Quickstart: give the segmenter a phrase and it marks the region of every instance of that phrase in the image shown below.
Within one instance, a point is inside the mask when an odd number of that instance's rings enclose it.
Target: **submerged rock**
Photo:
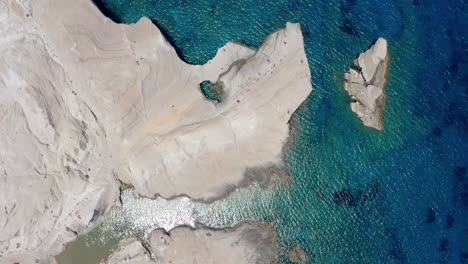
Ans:
[[[426,217],[425,222],[428,223],[433,223],[435,222],[437,217],[437,213],[435,209],[432,207],[431,207],[427,209],[426,213]]]
[[[455,177],[455,181],[458,183],[463,182],[465,180],[466,172],[466,168],[459,166],[458,166],[454,168],[453,172]]]
[[[448,228],[452,228],[455,222],[455,220],[453,216],[451,215],[447,215],[446,220],[446,227]]]
[[[338,205],[343,206],[347,206],[349,207],[357,205],[353,194],[351,190],[347,189],[343,189],[338,191],[337,191],[334,193],[333,202]]]
[[[406,255],[403,248],[402,243],[396,231],[391,229],[386,229],[389,234],[390,241],[389,246],[389,256],[393,259],[397,261],[397,263],[404,263],[406,260]]]
[[[446,252],[448,251],[448,247],[449,243],[447,238],[444,238],[440,239],[440,242],[438,250],[441,252]]]
[[[380,37],[371,48],[365,52],[360,54],[357,60],[354,61],[355,65],[359,67],[359,70],[351,69],[344,75],[344,88],[348,93],[352,100],[351,107],[352,111],[355,112],[365,125],[379,130],[383,130],[383,122],[382,113],[385,102],[385,93],[384,89],[387,81],[387,74],[389,62],[389,57],[387,49],[387,41]]]
[[[310,258],[309,257],[307,253],[299,246],[295,246],[288,254],[290,261],[298,263],[304,263],[308,262]]]
[[[365,202],[374,200],[377,196],[380,190],[381,186],[379,182],[377,181],[372,181],[370,182],[369,182],[361,193],[360,198]]]

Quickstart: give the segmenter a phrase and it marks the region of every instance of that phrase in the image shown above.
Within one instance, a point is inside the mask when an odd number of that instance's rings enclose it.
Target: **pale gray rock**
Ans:
[[[272,229],[266,226],[255,223],[250,223],[244,222],[232,228],[220,229],[213,229],[205,227],[200,227],[196,229],[184,226],[175,228],[168,233],[161,229],[155,230],[149,235],[148,244],[146,248],[138,241],[134,239],[127,239],[121,242],[118,248],[115,252],[100,264],[122,264],[126,263],[139,264],[162,264],[193,263],[216,264],[220,263],[229,264],[268,264],[275,263],[277,254],[276,235]],[[148,250],[151,254],[152,258],[149,257]]]
[[[125,238],[119,242],[118,248],[108,257],[103,261],[99,264],[151,264],[158,263],[152,259],[149,251],[144,247],[140,241],[135,238]]]
[[[2,0],[0,6],[0,160],[0,258],[7,263],[27,262],[53,263],[53,256],[62,250],[65,243],[71,241],[98,213],[102,214],[118,203],[120,182],[133,185],[138,195],[171,197],[183,194],[204,201],[217,199],[243,183],[246,169],[281,163],[283,146],[289,134],[288,122],[292,114],[311,92],[310,74],[299,24],[288,23],[285,28],[271,34],[258,51],[230,42],[218,50],[216,56],[205,65],[190,65],[182,61],[158,29],[146,17],[132,25],[116,24],[101,14],[90,0]],[[225,96],[222,103],[214,104],[200,93],[199,84],[205,80],[219,80],[225,85]]]
[[[275,263],[277,253],[276,250],[276,235],[272,229],[266,226],[252,223],[242,223],[233,228],[217,230],[203,227],[196,229],[192,229],[189,227],[178,227],[172,230],[168,234],[161,230],[153,231],[150,236],[150,240],[151,250],[155,257],[157,263],[161,264],[180,263],[198,263],[215,264],[219,263],[232,264],[266,264]]]
[[[389,63],[389,57],[387,47],[387,41],[380,37],[373,46],[367,51],[360,54],[358,58],[354,62],[359,70],[350,69],[344,76],[344,88],[348,93],[352,100],[351,107],[352,111],[355,112],[365,125],[379,130],[383,130],[383,119],[382,114],[385,102],[385,88],[387,80],[387,74]]]

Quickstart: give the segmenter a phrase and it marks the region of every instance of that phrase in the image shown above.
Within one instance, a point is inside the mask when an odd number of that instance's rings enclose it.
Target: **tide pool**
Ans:
[[[286,156],[291,181],[287,187],[265,189],[250,187],[235,192],[245,192],[242,198],[231,197],[216,203],[219,208],[213,211],[191,210],[196,221],[218,227],[234,224],[238,221],[254,219],[272,224],[276,228],[281,249],[280,263],[290,263],[286,256],[289,248],[299,243],[311,256],[311,263],[468,263],[467,223],[468,183],[466,173],[468,164],[467,115],[467,92],[468,86],[466,4],[462,1],[413,0],[404,1],[350,0],[345,1],[293,0],[265,1],[261,0],[176,0],[172,1],[124,0],[95,0],[103,12],[119,23],[133,23],[143,16],[151,18],[177,50],[182,59],[192,64],[202,64],[213,57],[219,47],[232,39],[257,49],[268,34],[284,26],[287,21],[301,23],[312,77],[313,93],[291,119],[291,146]],[[349,100],[342,86],[342,76],[359,52],[366,50],[380,36],[388,40],[391,57],[386,108],[384,112],[384,130],[380,132],[364,127],[349,107]]]

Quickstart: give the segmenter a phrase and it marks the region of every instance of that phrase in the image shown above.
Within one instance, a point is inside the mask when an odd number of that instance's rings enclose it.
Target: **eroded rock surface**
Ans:
[[[358,116],[366,126],[381,130],[383,129],[383,119],[382,114],[385,102],[385,87],[387,80],[387,74],[389,61],[389,57],[387,47],[387,41],[380,37],[373,46],[368,50],[360,54],[357,60],[353,61],[360,70],[350,69],[344,76],[345,80],[344,87],[352,99],[351,108]]]
[[[126,238],[120,241],[117,249],[105,260],[100,263],[101,264],[150,264],[155,262],[151,257],[150,252],[144,247],[140,241],[133,237],[131,238]]]
[[[202,227],[195,229],[188,227],[178,227],[167,233],[163,230],[155,230],[150,235],[148,249],[152,253],[153,259],[149,258],[148,250],[144,248],[142,244],[134,239],[126,240],[120,243],[121,246],[105,261],[100,264],[113,264],[132,263],[147,264],[154,263],[158,264],[183,263],[197,263],[216,264],[220,263],[231,264],[268,264],[275,263],[276,257],[275,233],[268,229],[261,226],[248,223],[242,223],[233,228],[218,230]]]
[[[291,261],[297,263],[305,263],[309,261],[310,259],[307,253],[298,245],[291,249],[288,254],[290,262]]]
[[[215,230],[208,228],[199,228],[194,230],[188,227],[179,227],[170,231],[169,235],[165,234],[162,230],[155,231],[151,234],[150,241],[152,251],[157,259],[157,263],[165,264],[174,263],[201,263],[214,264],[218,263],[235,264],[248,264],[252,263],[263,264],[271,264],[276,259],[275,234],[268,230],[252,224],[244,223],[231,229]]]
[[[176,53],[157,28],[146,17],[133,25],[116,24],[101,14],[90,0],[5,0],[0,3],[0,48],[2,52],[0,65],[0,259],[9,262],[53,262],[48,258],[61,251],[65,243],[75,238],[81,229],[118,202],[119,181],[133,185],[139,194],[150,197],[156,194],[168,197],[184,194],[200,200],[212,200],[224,195],[243,182],[245,169],[281,162],[282,147],[288,136],[288,119],[311,91],[310,75],[299,25],[287,23],[286,28],[271,34],[258,51],[230,42],[218,50],[216,57],[204,65],[189,65],[180,60]],[[215,104],[203,96],[198,85],[206,80],[223,82],[223,102]]]

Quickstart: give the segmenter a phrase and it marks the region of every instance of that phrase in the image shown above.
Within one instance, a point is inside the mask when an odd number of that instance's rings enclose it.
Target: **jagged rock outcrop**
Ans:
[[[158,29],[146,17],[133,25],[116,24],[101,14],[90,0],[5,0],[0,3],[0,125],[0,258],[8,262],[52,262],[47,259],[56,254],[99,214],[105,213],[112,205],[118,204],[119,182],[131,184],[140,195],[151,197],[156,194],[168,197],[184,194],[200,200],[212,200],[224,195],[243,182],[245,169],[281,162],[283,145],[288,136],[288,119],[311,92],[310,74],[299,24],[288,23],[285,28],[270,35],[258,51],[231,42],[219,49],[215,57],[205,65],[189,65],[182,61]],[[223,101],[216,104],[204,97],[198,84],[206,80],[223,82]]]
[[[381,130],[383,129],[383,118],[382,114],[385,103],[385,88],[387,80],[387,74],[389,63],[389,56],[387,46],[387,41],[380,37],[373,46],[365,52],[360,54],[358,58],[354,61],[355,65],[359,67],[359,70],[351,69],[344,75],[344,87],[352,99],[351,108],[358,116],[366,126]]]

